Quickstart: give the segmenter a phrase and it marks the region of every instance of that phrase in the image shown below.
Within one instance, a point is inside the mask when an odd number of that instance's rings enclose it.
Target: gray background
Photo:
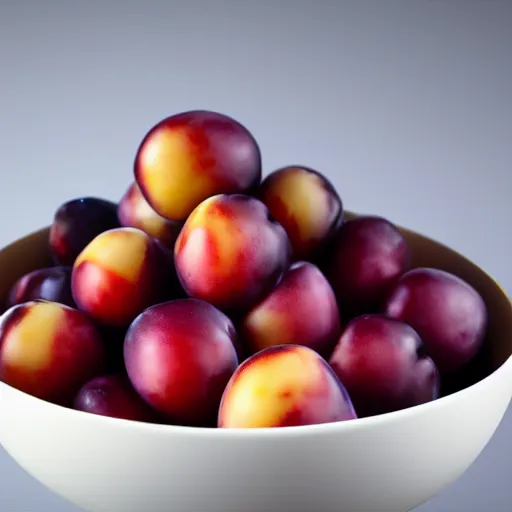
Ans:
[[[150,2],[4,1],[0,5],[0,90],[1,246],[49,222],[58,204],[75,196],[93,194],[118,200],[132,177],[132,163],[137,144],[150,126],[166,115],[191,108],[210,108],[235,116],[251,129],[261,144],[266,172],[284,164],[303,163],[317,168],[331,177],[349,209],[382,214],[396,222],[414,228],[454,247],[488,270],[511,292],[510,220],[512,216],[512,1],[472,0],[345,1],[215,1]],[[512,503],[512,416],[510,411],[485,451],[463,478],[421,508],[417,512],[509,511]],[[0,451],[0,510],[7,512],[71,512],[75,509],[37,484]]]

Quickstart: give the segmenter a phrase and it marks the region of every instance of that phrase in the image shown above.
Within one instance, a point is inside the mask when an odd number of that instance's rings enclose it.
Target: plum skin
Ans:
[[[238,359],[236,347],[237,334],[233,324],[227,316],[210,304],[196,299],[179,299],[150,307],[138,316],[128,330],[124,344],[124,359],[128,376],[137,393],[155,410],[172,423],[191,426],[209,426],[215,418],[224,388],[238,365]]]
[[[185,292],[191,297],[206,301],[225,312],[233,314],[250,309],[272,290],[289,265],[291,248],[284,228],[270,216],[267,207],[256,198],[238,194],[221,194],[209,198],[201,203],[191,214],[185,223],[175,244],[174,257],[177,275]]]
[[[267,348],[255,354],[241,364],[231,378],[223,394],[219,410],[217,424],[219,428],[274,428],[311,425],[356,419],[357,416],[347,391],[325,360],[310,348],[297,345],[280,345]]]
[[[94,378],[82,386],[74,400],[73,407],[77,410],[84,412],[116,418],[145,422],[153,422],[157,418],[153,410],[142,400],[133,388],[129,380],[125,375],[116,374],[112,374]]]
[[[442,373],[451,373],[459,370],[473,360],[482,346],[487,328],[487,310],[485,302],[476,290],[466,282],[454,275],[439,269],[422,267],[413,269],[401,276],[389,293],[383,307],[383,312],[388,316],[406,322],[414,328],[422,339],[428,353]]]
[[[56,264],[66,266],[72,266],[77,256],[96,236],[105,231],[120,227],[119,220],[117,216],[117,203],[104,199],[90,196],[73,199],[64,203],[55,212],[49,235],[49,244],[53,259]]]
[[[408,324],[377,314],[358,316],[348,323],[338,342],[329,362],[334,371],[343,383],[351,397],[359,417],[371,416],[400,410],[432,401],[439,397],[440,381],[439,373],[433,361],[424,354],[424,345],[417,333]]]
[[[328,245],[342,224],[343,218],[343,204],[336,190],[329,180],[316,170],[302,166],[288,166],[276,170],[267,176],[262,182],[257,196],[268,208],[271,214],[285,229],[289,237],[293,251],[293,257],[295,261],[301,260],[314,261]]]
[[[368,215],[354,218],[345,222],[337,234],[332,246],[332,251],[324,265],[323,269],[336,294],[341,311],[352,317],[364,313],[377,312],[389,290],[399,277],[411,267],[411,254],[405,238],[391,222],[381,217]]]
[[[72,297],[71,286],[71,267],[59,266],[37,269],[25,274],[17,280],[12,286],[9,293],[7,301],[7,308],[21,303],[40,299],[60,303],[72,307],[77,307]]]
[[[38,300],[16,305],[7,310],[0,318],[0,381],[38,398],[61,405],[68,405],[83,384],[103,372],[105,365],[105,352],[102,339],[97,329],[87,316],[76,309],[54,302]]]
[[[158,240],[166,247],[172,248],[181,229],[182,223],[170,221],[162,217],[152,209],[145,199],[136,183],[132,183],[128,188],[119,202],[117,209],[117,214],[122,227],[132,227],[140,229]]]
[[[165,118],[150,129],[143,139],[137,151],[134,166],[135,180],[147,202],[161,216],[172,221],[183,222],[198,204],[209,197],[222,193],[254,193],[261,180],[261,154],[258,144],[247,128],[233,118],[213,111],[196,110],[184,112]]]
[[[333,290],[324,276],[316,266],[308,262],[296,262],[291,266],[277,285],[265,298],[245,315],[241,323],[240,332],[244,344],[254,353],[270,346],[290,344],[306,346],[316,351],[324,357],[329,357],[341,333],[340,315]]]
[[[159,301],[171,293],[174,287],[172,261],[158,241],[137,228],[117,228],[100,234],[89,243],[76,259],[72,273],[72,295],[79,308],[100,324],[107,326],[120,328],[127,327],[140,312]]]

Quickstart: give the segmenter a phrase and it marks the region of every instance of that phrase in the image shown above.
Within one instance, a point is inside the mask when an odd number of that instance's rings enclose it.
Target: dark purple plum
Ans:
[[[351,320],[342,334],[329,362],[334,371],[346,388],[352,400],[359,417],[371,416],[399,410],[429,402],[438,398],[440,385],[439,373],[433,361],[424,354],[422,341],[414,329],[402,322],[379,315],[364,315]]]
[[[120,226],[117,214],[117,204],[104,199],[93,197],[83,197],[68,201],[60,206],[56,212],[50,230],[49,241],[51,253],[56,264],[68,266],[72,266],[79,253],[98,235],[103,232]]]
[[[41,299],[60,303],[72,307],[76,307],[71,292],[71,267],[56,266],[35,270],[24,275],[13,284],[7,299],[7,307],[26,302]]]
[[[378,307],[393,284],[410,266],[410,252],[404,237],[392,223],[383,218],[375,216],[362,216],[345,222],[341,228],[332,246],[332,251],[325,264],[324,271],[336,294],[341,312],[347,316],[356,316],[362,313],[376,312]]]
[[[95,378],[84,385],[78,393],[74,401],[74,409],[94,414],[129,420],[148,422],[154,422],[156,419],[156,414],[140,397],[133,388],[129,380],[126,376],[113,374]]]
[[[151,306],[138,316],[131,325],[125,338],[124,349],[125,364],[130,381],[141,397],[163,416],[181,425],[203,426],[211,423],[216,416],[221,397],[226,385],[239,363],[236,349],[237,333],[231,320],[209,303],[194,299],[182,299]]]
[[[422,339],[430,356],[435,362],[441,372],[452,372],[460,369],[474,358],[481,348],[487,328],[487,310],[483,299],[475,289],[457,276],[438,269],[428,268],[416,268],[404,274],[396,283],[385,302],[384,311],[388,316],[406,322],[414,328]]]

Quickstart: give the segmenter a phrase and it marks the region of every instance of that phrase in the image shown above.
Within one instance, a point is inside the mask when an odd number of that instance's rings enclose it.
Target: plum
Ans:
[[[72,295],[79,309],[83,311],[100,324],[117,328],[128,327],[135,317],[146,308],[163,300],[172,286],[169,267],[171,263],[165,256],[157,241],[139,229],[133,228],[117,228],[102,233],[92,240],[76,259],[72,273]]]
[[[227,383],[238,365],[236,346],[237,334],[231,320],[214,306],[203,301],[189,298],[166,302],[147,309],[137,317],[129,328],[125,339],[124,350],[125,365],[131,382],[138,394],[154,409],[174,423],[193,426],[209,425],[216,417],[221,397]]]
[[[350,420],[357,417],[349,395],[343,385],[323,358],[310,348],[297,345],[280,345],[267,348],[255,354],[241,364],[231,378],[223,394],[218,416],[218,428],[267,428],[301,426]]]
[[[137,151],[134,167],[135,180],[147,201],[154,210],[166,219],[179,222],[185,220],[198,204],[209,197],[222,193],[251,193],[256,190],[261,180],[261,157],[260,150],[254,138],[246,128],[234,119],[216,112],[198,110],[181,113],[167,117],[151,128],[142,141]]]
[[[431,359],[425,355],[422,341],[416,332],[408,324],[377,314],[358,316],[348,324],[343,332],[329,361],[331,366],[348,391],[359,417],[369,416],[391,412],[429,402],[439,397],[440,380],[437,368]]]
[[[61,205],[56,212],[49,232],[49,243],[54,262],[59,265],[72,266],[79,253],[98,235],[103,232],[120,226],[117,214],[117,204],[107,200],[95,197],[84,197],[71,200]]]
[[[474,288],[458,277],[442,270],[422,267],[410,270],[401,277],[390,291],[382,311],[387,315],[407,323],[416,330],[423,341],[428,353],[442,373],[457,371],[472,360],[481,348],[487,330],[487,310],[484,300]]]
[[[68,405],[80,388],[89,380],[102,374],[104,370],[105,358],[104,346],[97,330],[85,314],[73,308],[55,302],[36,300],[13,306],[0,317],[0,381],[38,398],[62,405]]]
[[[256,198],[238,194],[221,194],[205,200],[194,210],[185,223],[175,244],[175,263],[177,273],[184,290],[189,296],[207,301],[225,312],[237,312],[250,309],[271,291],[289,265],[291,247],[284,228],[270,216],[267,207]]]
[[[132,386],[129,380],[125,375],[114,374],[110,374],[94,378],[85,384],[76,395],[73,406],[77,410],[94,414],[123,419],[146,422],[154,422],[156,419],[156,414],[141,398],[136,392]]]
[[[276,287],[257,305],[248,312],[241,323],[241,334],[243,341],[252,353],[271,346],[290,344],[306,346],[315,350],[324,357],[329,357],[340,335],[340,318],[335,296],[329,283],[317,267],[310,262],[297,262],[290,267]]]
[[[117,213],[120,222],[123,227],[132,227],[140,229],[160,241],[167,247],[173,248],[177,237],[182,226],[182,222],[175,222],[165,219],[154,211],[145,199],[136,183],[132,183],[122,197],[118,205]]]
[[[25,274],[16,281],[11,288],[8,296],[7,303],[8,307],[18,304],[39,299],[62,303],[71,307],[76,307],[71,292],[71,267],[59,266],[55,266],[36,270]]]
[[[410,251],[405,239],[396,227],[386,219],[375,216],[361,216],[345,222],[337,235],[332,247],[332,252],[327,260],[324,271],[336,294],[341,312],[348,316],[356,316],[362,313],[376,312],[389,289],[402,274],[410,268],[411,260]]]
[[[341,199],[333,186],[326,177],[314,170],[306,167],[288,166],[273,172],[264,179],[259,190],[258,198],[267,206],[272,216],[283,225],[289,237],[293,251],[294,260],[314,260],[319,255],[336,233],[343,219],[343,207]]]

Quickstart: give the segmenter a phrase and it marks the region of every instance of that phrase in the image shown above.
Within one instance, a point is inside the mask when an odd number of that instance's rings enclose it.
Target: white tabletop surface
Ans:
[[[165,115],[189,109],[204,108],[230,113],[249,127],[261,144],[266,172],[288,163],[305,163],[327,174],[338,188],[348,209],[379,214],[447,243],[481,265],[512,292],[511,224],[512,208],[512,2],[489,0],[359,1],[345,2],[295,1],[78,2],[22,0],[0,4],[0,98],[1,246],[49,222],[57,205],[75,196],[95,194],[118,200],[131,179],[135,148],[147,129]],[[512,415],[510,411],[484,452],[463,477],[431,501],[418,508],[418,512],[510,511],[512,502]],[[7,512],[72,512],[78,510],[43,488],[0,450],[0,510]]]

